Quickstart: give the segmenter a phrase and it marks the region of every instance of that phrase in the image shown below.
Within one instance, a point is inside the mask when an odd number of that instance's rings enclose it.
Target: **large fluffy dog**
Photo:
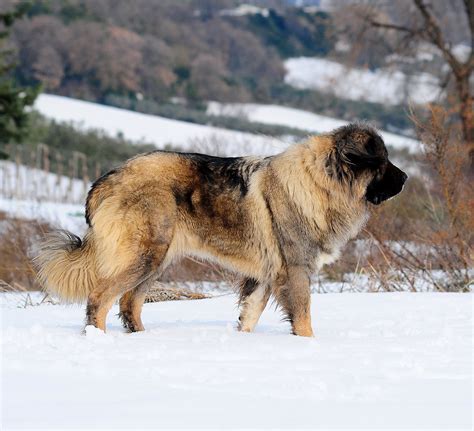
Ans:
[[[147,289],[173,260],[188,255],[212,260],[241,275],[239,329],[252,332],[270,296],[274,296],[291,323],[294,335],[312,336],[310,313],[310,274],[326,263],[334,261],[347,241],[358,233],[367,220],[369,203],[376,205],[400,192],[408,176],[389,161],[384,142],[370,126],[353,124],[324,135],[312,137],[280,154],[264,158],[251,157],[221,158],[204,155],[157,151],[136,157],[97,180],[90,190],[86,205],[86,218],[89,228],[83,240],[67,232],[57,232],[45,242],[36,260],[40,280],[47,290],[70,302],[87,301],[87,324],[105,330],[106,316],[114,301],[120,296],[120,313],[124,326],[131,331],[144,330],[140,315]]]

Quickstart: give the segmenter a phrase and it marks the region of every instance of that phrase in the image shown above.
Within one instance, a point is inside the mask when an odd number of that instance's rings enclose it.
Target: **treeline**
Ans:
[[[158,102],[167,100],[173,96],[183,97],[192,102],[204,100],[234,101],[268,100],[272,85],[282,82],[284,74],[283,58],[287,56],[308,55],[323,55],[331,49],[331,39],[326,35],[331,18],[325,13],[308,14],[299,9],[289,8],[280,13],[272,10],[267,14],[229,16],[222,13],[226,6],[232,7],[237,2],[149,0],[35,0],[28,13],[28,18],[15,24],[12,40],[18,51],[17,79],[24,84],[42,83],[46,91],[100,102],[110,95],[147,98]]]
[[[23,86],[41,85],[46,92],[132,109],[182,120],[226,126],[226,118],[218,124],[201,113],[206,101],[275,103],[308,110],[349,120],[369,119],[380,127],[401,132],[411,127],[406,113],[401,107],[387,108],[379,104],[343,100],[317,91],[301,91],[283,83],[285,58],[296,56],[323,56],[333,52],[335,42],[333,18],[325,12],[307,13],[303,9],[291,7],[275,9],[270,8],[264,13],[234,16],[225,13],[240,3],[232,0],[133,0],[32,0],[26,17],[15,23],[10,39],[17,57],[14,78]],[[230,127],[251,132],[251,126],[230,121]],[[173,97],[183,99],[186,105],[172,106]],[[257,132],[267,133],[264,127]]]

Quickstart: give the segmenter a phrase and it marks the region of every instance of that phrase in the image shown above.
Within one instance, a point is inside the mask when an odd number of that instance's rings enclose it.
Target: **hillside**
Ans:
[[[45,116],[54,120],[72,122],[81,127],[102,129],[112,136],[120,134],[128,139],[138,141],[143,140],[154,144],[159,148],[163,149],[167,147],[233,156],[245,154],[265,155],[279,152],[288,145],[289,141],[256,134],[237,132],[220,128],[206,126],[154,116],[58,96],[44,94],[39,97],[35,106],[37,110]],[[323,134],[348,122],[315,114],[301,110],[269,105],[239,104],[226,104],[210,103],[207,112],[211,115],[219,115],[243,117],[250,121],[256,121],[260,123],[286,125],[293,128]],[[418,151],[418,144],[415,140],[391,133],[382,132],[387,144],[397,149],[407,149],[411,151]]]
[[[60,121],[74,122],[76,125],[85,129],[90,128],[105,130],[111,137],[120,134],[130,140],[145,141],[155,144],[156,148],[164,149],[168,148],[172,149],[191,150],[233,156],[239,155],[243,153],[256,154],[268,154],[277,152],[288,145],[274,138],[247,133],[237,132],[220,128],[206,126],[154,116],[64,97],[49,95],[40,95],[35,105],[36,109],[46,117]]]
[[[387,98],[358,98],[348,103],[343,92],[332,93],[327,91],[333,82],[310,86],[312,91],[300,91],[301,85],[294,85],[292,62],[304,56],[316,61],[325,61],[337,54],[333,17],[327,11],[283,5],[276,7],[277,2],[260,2],[264,7],[243,4],[237,1],[200,2],[195,0],[150,2],[145,0],[129,1],[53,0],[35,0],[26,18],[16,23],[13,29],[11,43],[16,54],[15,78],[23,85],[42,84],[44,92],[160,115],[173,119],[199,115],[207,100],[231,103],[259,103],[284,105],[351,120],[371,118],[380,127],[403,131],[411,127],[403,107],[405,99],[397,92],[387,106],[383,105]],[[173,101],[179,100],[183,106],[177,106]]]
[[[210,98],[225,101],[246,101],[269,96],[272,85],[282,81],[284,73],[283,58],[300,55],[324,55],[330,50],[332,43],[326,34],[330,19],[326,13],[307,13],[298,8],[264,9],[267,13],[259,13],[259,8],[247,10],[232,9],[233,1],[208,2],[190,1],[177,2],[168,0],[157,2],[103,0],[99,2],[87,0],[53,1],[35,0],[26,20],[19,22],[14,29],[13,42],[18,51],[18,64],[16,75],[21,82],[30,84],[42,82],[46,91],[96,101],[104,102],[116,95],[131,97],[140,94],[151,100],[164,101],[173,96],[183,97],[195,103]]]

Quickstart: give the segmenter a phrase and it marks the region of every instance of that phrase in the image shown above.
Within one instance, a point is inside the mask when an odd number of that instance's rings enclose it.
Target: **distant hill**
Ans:
[[[381,127],[402,132],[410,126],[404,109],[364,101],[349,101],[336,97],[318,89],[302,90],[285,83],[285,60],[296,57],[324,57],[334,54],[333,20],[330,14],[319,9],[319,2],[311,2],[316,8],[292,7],[279,1],[261,0],[249,4],[232,0],[162,0],[158,1],[140,0],[33,0],[27,17],[14,25],[11,40],[17,54],[15,76],[22,85],[41,83],[45,92],[183,120],[197,117],[196,110],[204,111],[208,100],[231,103],[259,103],[284,105],[350,120],[370,119]],[[294,2],[300,6],[308,3]]]
[[[173,96],[183,97],[195,104],[203,100],[236,101],[268,101],[274,84],[282,82],[284,73],[283,60],[288,57],[304,55],[308,56],[328,54],[333,44],[327,33],[331,18],[325,13],[307,13],[300,8],[266,9],[269,13],[254,13],[251,5],[241,13],[233,13],[235,2],[180,1],[114,0],[35,0],[26,18],[14,27],[13,41],[18,53],[17,79],[24,84],[42,83],[45,91],[101,102],[114,95],[144,98],[162,102]]]

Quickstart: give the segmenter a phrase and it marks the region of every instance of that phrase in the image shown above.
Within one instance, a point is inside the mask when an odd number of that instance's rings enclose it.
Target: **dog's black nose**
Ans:
[[[405,183],[408,178],[408,175],[404,172],[402,172],[402,182]]]

